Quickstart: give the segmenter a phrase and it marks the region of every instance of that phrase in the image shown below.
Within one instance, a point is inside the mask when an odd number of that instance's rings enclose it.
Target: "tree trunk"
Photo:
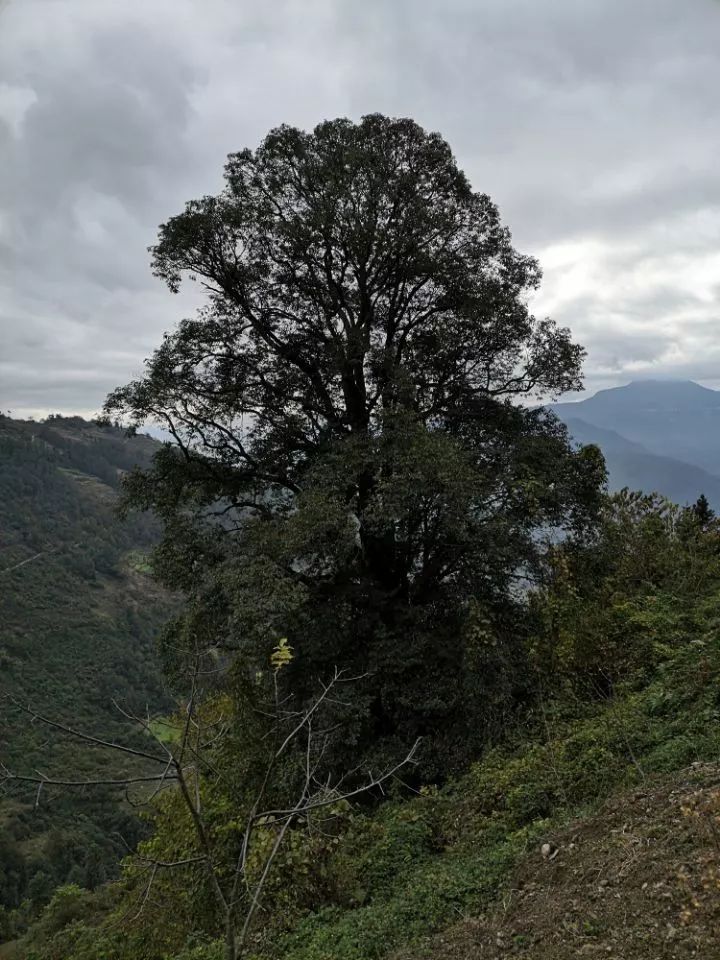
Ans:
[[[225,919],[225,960],[238,960],[238,955],[236,945],[235,929],[233,919],[233,915],[232,911],[227,909]]]

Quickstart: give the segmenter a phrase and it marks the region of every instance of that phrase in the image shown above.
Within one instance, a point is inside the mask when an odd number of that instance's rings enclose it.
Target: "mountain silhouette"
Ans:
[[[554,404],[551,408],[564,420],[580,420],[594,427],[615,432],[627,440],[638,443],[649,453],[688,463],[714,474],[720,475],[720,392],[699,385],[691,381],[671,381],[649,380],[633,382],[625,386],[600,391],[592,397],[578,402]]]
[[[720,508],[720,392],[703,387],[691,381],[648,380],[600,391],[593,396],[579,402],[555,404],[551,407],[567,425],[571,435],[579,444],[595,443],[603,450],[608,468],[610,490],[626,487],[647,492],[659,492],[675,502],[683,504],[694,502],[703,492],[716,509]]]

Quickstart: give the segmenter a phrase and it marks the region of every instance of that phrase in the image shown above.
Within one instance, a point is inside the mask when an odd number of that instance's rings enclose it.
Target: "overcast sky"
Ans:
[[[19,415],[98,411],[107,391],[135,375],[166,329],[192,308],[151,276],[147,251],[159,223],[180,210],[185,200],[219,190],[225,154],[257,144],[268,129],[285,121],[308,129],[324,118],[376,112],[407,116],[445,135],[475,187],[495,199],[519,249],[539,257],[546,278],[534,309],[568,325],[588,350],[587,390],[649,377],[688,377],[720,387],[720,2],[710,0],[122,0],[0,0],[0,409]]]

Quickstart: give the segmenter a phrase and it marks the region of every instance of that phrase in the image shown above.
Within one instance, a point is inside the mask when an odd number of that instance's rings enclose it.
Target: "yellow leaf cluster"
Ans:
[[[273,650],[270,657],[270,662],[273,669],[276,674],[283,668],[287,666],[294,658],[293,648],[289,643],[287,638],[281,638]]]

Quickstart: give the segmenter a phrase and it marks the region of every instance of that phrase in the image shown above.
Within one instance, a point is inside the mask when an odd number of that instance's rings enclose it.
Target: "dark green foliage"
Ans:
[[[0,844],[0,904],[5,907],[18,907],[22,901],[27,885],[27,871],[24,858],[16,843],[4,838]]]
[[[553,690],[567,681],[584,695],[608,695],[617,683],[645,683],[659,665],[679,648],[695,638],[705,615],[703,600],[720,587],[720,527],[713,517],[703,523],[694,508],[682,509],[655,495],[645,495],[624,491],[607,499],[595,540],[585,544],[565,542],[549,554],[543,585],[531,598],[531,611],[538,617],[536,652],[540,673]]]
[[[707,498],[703,492],[692,507],[692,509],[700,525],[703,529],[707,529],[716,516],[715,512],[710,506]]]
[[[522,397],[551,396],[579,385],[582,352],[565,330],[529,314],[526,300],[541,276],[536,261],[517,252],[489,197],[473,192],[443,139],[408,121],[372,115],[355,124],[343,119],[324,123],[308,134],[287,126],[271,132],[258,149],[229,156],[223,193],[193,202],[162,227],[154,255],[155,272],[175,291],[187,275],[202,280],[210,292],[207,307],[167,336],[147,367],[146,377],[111,395],[106,410],[135,424],[157,419],[176,437],[147,473],[133,477],[127,488],[130,503],[156,509],[166,526],[156,565],[168,584],[188,591],[194,633],[256,669],[280,636],[289,635],[299,655],[284,679],[299,702],[306,701],[315,683],[339,664],[363,676],[335,749],[338,763],[347,765],[365,751],[376,760],[425,737],[425,771],[440,774],[469,758],[490,727],[520,699],[523,681],[515,585],[543,554],[539,533],[553,529],[576,536],[592,522],[605,472],[597,449],[571,450],[565,429],[551,414],[519,404]],[[479,656],[465,644],[470,602],[479,607],[496,641]],[[505,702],[497,704],[500,672],[505,675]],[[176,650],[187,620],[168,639]]]

